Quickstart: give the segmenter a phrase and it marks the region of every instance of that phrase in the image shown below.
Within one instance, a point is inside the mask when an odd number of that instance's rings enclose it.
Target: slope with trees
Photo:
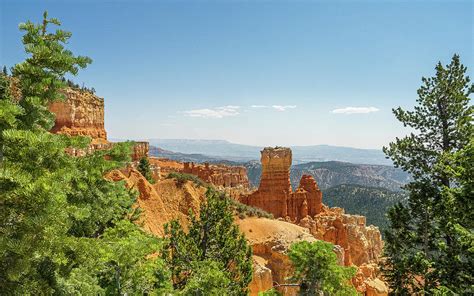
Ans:
[[[391,191],[384,188],[376,187],[369,187],[358,185],[348,184],[344,184],[329,188],[323,191],[324,203],[330,207],[339,207],[344,209],[346,213],[365,216],[368,225],[374,225],[379,227],[382,232],[388,227],[388,219],[386,215],[387,210],[399,202],[405,202],[406,197],[406,193],[402,191],[396,192]]]
[[[412,112],[398,108],[393,110],[396,117],[405,126],[411,127],[415,131],[406,137],[395,139],[384,151],[394,162],[396,166],[401,168],[413,175],[413,181],[405,186],[409,194],[407,204],[398,204],[389,211],[390,227],[386,233],[386,249],[387,263],[385,267],[385,274],[395,295],[441,293],[474,294],[474,234],[472,192],[473,172],[473,114],[474,110],[469,97],[474,91],[474,86],[466,74],[467,68],[461,64],[459,56],[454,55],[450,64],[444,66],[438,62],[435,76],[421,79],[423,83],[418,92],[417,104]]]
[[[85,147],[90,140],[83,138],[72,138],[48,133],[54,122],[54,117],[48,110],[47,105],[54,100],[63,100],[61,91],[66,85],[62,78],[68,74],[74,75],[92,61],[88,58],[75,55],[65,47],[71,34],[60,29],[50,33],[49,25],[61,25],[57,19],[49,18],[45,11],[42,23],[36,24],[29,22],[20,25],[20,29],[25,32],[23,40],[28,59],[12,68],[12,78],[2,74],[0,78],[0,123],[1,131],[0,188],[1,192],[0,231],[0,290],[19,295],[130,293],[134,291],[145,293],[170,288],[169,281],[161,281],[168,276],[160,258],[148,260],[145,256],[158,251],[160,246],[158,240],[141,231],[133,222],[135,194],[126,190],[122,183],[116,183],[105,180],[103,176],[106,171],[123,166],[130,152],[130,147],[126,144],[119,145],[108,151],[100,151],[81,158],[74,158],[65,153],[66,147]],[[22,97],[19,101],[13,99],[9,91],[12,80],[16,80]]]

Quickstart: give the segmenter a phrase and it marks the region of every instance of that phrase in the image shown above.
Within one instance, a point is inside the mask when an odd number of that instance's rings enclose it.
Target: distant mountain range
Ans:
[[[364,215],[367,219],[367,224],[372,224],[378,226],[383,230],[387,228],[388,221],[385,215],[387,210],[397,202],[406,200],[406,193],[399,188],[410,181],[410,176],[405,172],[390,165],[360,164],[337,161],[313,161],[305,163],[296,164],[291,167],[290,180],[293,188],[297,188],[302,174],[310,174],[315,178],[323,192],[323,202],[330,207],[340,207],[345,209],[346,213]],[[258,187],[261,174],[261,165],[259,160],[243,161],[236,161],[228,160],[223,157],[211,156],[205,154],[195,153],[191,154],[171,151],[151,146],[149,155],[180,161],[187,161],[199,163],[205,162],[232,165],[244,165],[247,169],[249,180],[252,186]]]
[[[405,172],[392,166],[382,165],[376,165],[358,164],[335,161],[330,161],[326,162],[312,162],[294,165],[291,168],[290,179],[293,189],[297,187],[303,174],[308,174],[313,176],[322,190],[343,184],[352,184],[371,187],[379,187],[394,191],[399,191],[401,186],[410,181],[410,176]],[[256,161],[252,161],[244,164],[247,169],[250,183],[254,186],[258,186],[261,173],[261,167],[260,163]]]
[[[233,161],[242,162],[260,159],[260,151],[263,147],[239,144],[232,143],[224,140],[202,140],[180,139],[148,139],[150,145],[158,147],[162,149],[180,153],[191,154],[199,154],[211,157],[217,159],[223,159]],[[293,163],[296,164],[315,161],[337,161],[361,164],[368,164],[391,165],[391,161],[385,158],[384,154],[381,150],[373,149],[363,149],[324,145],[314,145],[312,146],[290,146],[293,153]]]
[[[400,190],[400,187],[410,181],[410,177],[406,172],[388,165],[359,164],[335,161],[328,161],[324,162],[311,162],[292,165],[290,178],[293,187],[296,188],[303,174],[308,174],[313,176],[318,183],[321,189],[325,189],[343,184],[353,184],[372,187],[379,187],[394,191]],[[243,161],[227,160],[222,157],[218,157],[195,153],[196,154],[190,154],[170,151],[152,146],[150,149],[150,155],[154,156],[167,158],[179,161],[186,161],[200,163],[204,162],[225,164],[230,165],[241,165],[246,166],[250,183],[255,187],[258,187],[261,173],[261,167],[260,162],[256,160],[248,161]]]

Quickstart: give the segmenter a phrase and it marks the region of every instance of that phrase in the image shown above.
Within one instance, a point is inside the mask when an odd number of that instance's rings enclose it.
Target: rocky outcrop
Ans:
[[[313,242],[317,240],[307,229],[285,221],[262,218],[247,218],[242,220],[237,220],[236,222],[240,229],[245,235],[249,243],[252,247],[254,256],[254,269],[258,271],[254,276],[250,288],[251,295],[258,295],[258,291],[264,291],[269,289],[273,286],[278,286],[284,284],[291,284],[287,279],[292,276],[293,269],[291,262],[287,254],[291,244],[301,241]],[[298,286],[282,286],[277,289],[285,295],[297,295],[298,290]],[[334,250],[340,262],[343,262],[343,253],[339,246],[335,246]],[[267,279],[271,277],[271,282]]]
[[[100,98],[89,92],[77,90],[70,88],[64,89],[65,101],[58,101],[54,102],[49,105],[49,110],[54,113],[56,117],[54,126],[51,131],[54,133],[65,134],[73,136],[88,136],[92,138],[94,142],[106,141],[107,137],[104,125],[104,99]]]
[[[193,182],[188,182],[181,186],[177,186],[175,180],[169,179],[158,181],[154,184],[150,184],[136,169],[129,167],[122,170],[113,170],[106,175],[106,178],[112,181],[124,181],[127,188],[138,191],[138,198],[135,206],[143,210],[143,212],[138,222],[142,225],[144,229],[150,233],[160,236],[164,236],[164,230],[163,225],[173,219],[178,219],[183,225],[187,225],[189,209],[198,214],[201,202],[204,201],[206,188],[197,186]]]
[[[299,225],[309,229],[316,238],[339,245],[345,250],[345,265],[349,266],[353,264],[359,266],[363,264],[377,261],[381,256],[383,248],[383,243],[379,229],[372,225],[366,227],[366,221],[364,216],[345,214],[343,209],[339,208],[330,208],[324,207],[321,213],[312,217],[307,217],[301,220]]]
[[[271,289],[273,286],[272,270],[266,267],[268,262],[263,258],[259,256],[253,255],[253,277],[251,282],[249,285],[250,295],[257,295],[261,291],[265,291]]]
[[[213,165],[208,164],[210,163],[205,163],[202,165],[191,162],[184,162],[183,167],[183,173],[193,174],[197,176],[204,181],[212,184],[218,187],[236,187],[249,188],[249,183],[245,167],[239,166]]]
[[[104,99],[97,96],[89,92],[71,88],[66,88],[63,92],[66,100],[51,102],[48,109],[55,115],[55,124],[51,130],[52,133],[69,135],[70,136],[86,136],[91,138],[91,143],[87,148],[83,149],[70,148],[66,151],[73,156],[83,156],[97,150],[104,150],[112,148],[114,144],[108,141],[104,125]],[[149,152],[149,142],[136,142],[131,155],[132,161],[138,161],[143,157],[147,157]]]
[[[292,161],[292,154],[290,149],[281,147],[272,148],[266,147],[261,152],[262,173],[259,189],[252,194],[240,197],[240,201],[246,204],[260,208],[272,214],[276,217],[282,217],[296,222],[308,216],[312,216],[317,214],[321,211],[322,205],[322,194],[317,185],[315,180],[309,175],[303,175],[299,186],[295,192],[292,191],[290,180],[290,169]]]
[[[291,149],[279,147],[275,148],[265,148],[261,153],[262,171],[261,182],[257,191],[249,195],[240,196],[240,201],[246,204],[258,207],[271,213],[276,217],[297,224],[307,230],[314,238],[330,242],[337,246],[342,254],[340,264],[348,266],[354,265],[358,267],[358,273],[354,281],[354,285],[360,293],[384,293],[386,286],[378,277],[377,263],[382,253],[383,243],[379,229],[373,225],[367,226],[365,216],[345,214],[344,210],[340,208],[328,208],[322,202],[322,193],[313,177],[309,175],[302,175],[298,188],[293,192],[290,183]],[[262,254],[266,252],[272,255],[272,250],[267,248]],[[253,250],[259,252],[260,245],[256,245]],[[284,262],[275,261],[280,265],[285,266]],[[269,266],[273,273],[275,266]]]
[[[198,164],[191,162],[181,162],[162,158],[150,157],[150,163],[156,166],[160,167],[162,177],[166,177],[169,173],[175,172],[195,175],[205,182],[213,185],[219,189],[226,192],[231,196],[237,196],[243,192],[248,193],[249,189],[249,183],[245,167],[239,166],[232,166],[217,164],[212,164],[206,163],[202,164]]]
[[[133,149],[132,156],[131,156],[133,161],[138,161],[142,158],[144,157],[148,157],[149,151],[149,142],[135,142]]]

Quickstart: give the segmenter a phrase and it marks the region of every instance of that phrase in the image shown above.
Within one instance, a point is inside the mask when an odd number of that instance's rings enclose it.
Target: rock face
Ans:
[[[88,148],[84,149],[77,149],[71,148],[67,150],[71,155],[78,156],[82,156],[97,150],[103,150],[112,148],[113,144],[107,140],[107,135],[104,125],[104,99],[97,96],[89,92],[68,88],[63,91],[65,96],[65,100],[54,102],[49,105],[49,110],[55,114],[55,124],[51,130],[52,133],[63,134],[71,136],[89,136],[92,140]],[[147,157],[149,152],[149,146],[148,142],[136,142],[131,156],[133,161],[137,161],[144,156]]]
[[[366,220],[364,216],[345,214],[342,208],[329,208],[322,203],[322,193],[313,177],[309,175],[303,175],[297,189],[292,193],[290,182],[291,149],[278,147],[276,148],[265,148],[261,153],[262,171],[261,182],[258,190],[251,194],[241,196],[240,201],[246,204],[260,208],[269,212],[275,216],[303,227],[312,235],[313,239],[319,239],[332,243],[339,247],[341,264],[348,266],[354,265],[358,267],[358,272],[352,283],[359,292],[371,295],[387,295],[386,285],[377,278],[378,274],[377,263],[382,253],[383,243],[379,229],[371,225],[366,227]],[[254,254],[278,263],[265,265],[275,274],[275,268],[287,268],[286,264],[267,254],[273,254],[271,249],[266,248],[263,252],[260,245],[254,245]],[[284,295],[293,295],[285,291]],[[273,279],[280,277],[273,275]]]
[[[164,178],[170,173],[175,172],[195,175],[205,182],[209,183],[222,190],[227,192],[231,196],[238,196],[241,192],[249,193],[249,183],[245,167],[239,166],[230,166],[226,165],[203,163],[205,164],[198,164],[191,162],[181,162],[164,158],[150,157],[150,163],[159,167],[163,178]]]
[[[313,216],[319,213],[322,207],[322,194],[317,185],[315,180],[309,175],[303,175],[297,190],[293,193],[290,182],[290,169],[292,161],[292,153],[290,149],[280,147],[272,148],[266,147],[261,152],[262,173],[259,189],[252,194],[239,198],[243,203],[260,208],[271,213],[276,217],[283,217],[296,222],[309,215]]]
[[[59,101],[51,103],[48,109],[56,115],[55,124],[51,131],[55,133],[65,134],[73,136],[89,136],[95,141],[106,141],[107,137],[104,125],[104,99],[98,97],[90,93],[69,88],[64,91],[66,97],[66,101]]]
[[[339,208],[330,208],[324,207],[322,212],[312,217],[308,217],[300,221],[299,225],[309,229],[311,233],[317,238],[341,246],[344,250],[345,256],[345,260],[344,264],[348,266],[353,264],[358,266],[376,261],[380,258],[383,248],[383,243],[379,229],[372,225],[366,226],[365,216],[345,214],[343,209]]]
[[[132,159],[134,161],[138,161],[142,158],[144,157],[148,157],[149,151],[149,143],[147,142],[135,142],[135,144],[133,148]]]
[[[173,219],[177,219],[185,226],[188,221],[188,215],[190,208],[195,213],[199,213],[199,206],[205,199],[206,188],[197,186],[191,182],[187,182],[182,186],[177,186],[175,180],[171,179],[162,180],[158,181],[154,184],[150,184],[146,178],[141,175],[139,171],[131,167],[128,167],[122,170],[113,170],[106,175],[106,178],[112,181],[125,181],[125,186],[130,189],[135,189],[138,193],[138,198],[135,206],[140,208],[144,211],[138,222],[142,225],[145,230],[155,235],[160,236],[164,236],[164,230],[163,225]]]
[[[195,175],[204,181],[212,184],[219,187],[236,187],[249,188],[249,183],[245,167],[239,166],[211,165],[209,163],[205,163],[202,165],[196,164],[192,162],[184,162],[182,172]]]

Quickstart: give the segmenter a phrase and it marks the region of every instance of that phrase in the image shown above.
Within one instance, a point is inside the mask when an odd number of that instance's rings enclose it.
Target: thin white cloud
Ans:
[[[237,106],[229,105],[227,106],[213,108],[209,108],[190,110],[181,112],[185,114],[185,116],[201,118],[222,118],[227,117],[236,116],[240,114],[239,112],[240,106]]]
[[[272,105],[272,108],[276,109],[278,111],[286,111],[288,109],[292,109],[296,108],[296,105],[284,105],[286,106],[278,105]]]
[[[379,109],[375,107],[344,107],[346,108],[341,108],[332,110],[332,113],[337,114],[365,114],[379,111]]]
[[[251,105],[251,108],[268,108],[268,106],[262,105]]]

